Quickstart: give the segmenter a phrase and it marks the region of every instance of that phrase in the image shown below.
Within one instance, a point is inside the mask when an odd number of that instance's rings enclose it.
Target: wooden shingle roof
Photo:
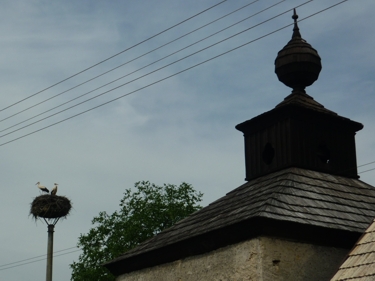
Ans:
[[[342,281],[346,280],[361,281],[369,281],[375,280],[375,219],[369,227],[350,253],[345,261],[341,266],[331,281]]]
[[[357,179],[348,178],[297,168],[288,168],[250,181],[235,189],[206,207],[196,212],[133,249],[104,265],[113,272],[119,274],[197,254],[246,239],[252,236],[261,234],[267,231],[273,235],[288,234],[301,231],[301,225],[307,227],[303,237],[314,231],[314,236],[329,237],[324,232],[331,230],[333,240],[352,240],[349,249],[364,231],[375,216],[375,188]],[[342,235],[345,231],[349,236]]]

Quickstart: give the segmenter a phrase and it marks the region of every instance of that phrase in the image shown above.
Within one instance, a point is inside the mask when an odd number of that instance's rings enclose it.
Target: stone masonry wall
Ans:
[[[329,280],[342,262],[349,250],[330,247],[326,247],[307,244],[267,237],[260,237],[213,251],[209,253],[180,260],[170,263],[122,275],[117,278],[116,281],[322,281]]]

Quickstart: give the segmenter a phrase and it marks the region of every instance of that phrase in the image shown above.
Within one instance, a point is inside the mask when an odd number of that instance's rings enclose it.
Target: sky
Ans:
[[[92,218],[102,211],[115,212],[125,189],[133,187],[135,182],[145,180],[158,184],[188,182],[204,194],[202,205],[207,205],[242,184],[245,177],[243,136],[234,126],[272,109],[290,93],[291,89],[279,82],[274,72],[274,59],[291,38],[292,26],[275,31],[292,23],[290,9],[307,2],[299,0],[260,0],[211,24],[207,24],[252,2],[227,0],[212,8],[219,0],[72,1],[21,0],[1,2],[0,17],[0,154],[1,160],[0,195],[0,280],[44,280],[46,267],[47,227],[43,221],[35,221],[29,216],[30,204],[39,193],[35,183],[39,181],[48,188],[59,182],[59,193],[71,199],[73,208],[68,218],[57,223],[54,235],[54,250],[58,251],[54,260],[53,281],[70,281],[70,264],[78,259],[81,250],[75,248],[79,236],[90,231]],[[375,16],[375,1],[358,1],[350,0],[302,21],[299,25],[302,37],[316,49],[321,57],[323,68],[317,81],[306,90],[314,99],[336,113],[363,124],[365,128],[356,134],[357,162],[359,166],[375,161]],[[296,9],[300,20],[339,2],[330,1],[312,1]],[[359,168],[361,180],[375,186],[375,162]],[[234,24],[275,4],[271,8],[235,25]],[[192,44],[225,28],[225,30],[197,43]],[[90,98],[94,98],[72,108],[67,108]],[[227,38],[223,43],[201,50]]]

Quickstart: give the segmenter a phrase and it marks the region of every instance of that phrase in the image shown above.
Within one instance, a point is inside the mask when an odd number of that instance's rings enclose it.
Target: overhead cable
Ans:
[[[105,62],[121,54],[154,38],[174,28],[183,23],[188,21],[201,14],[227,1],[228,0],[224,0],[220,2],[194,15],[168,28],[136,44],[129,47],[124,50],[113,55],[95,64],[64,79],[48,87],[33,94],[14,103],[1,109],[0,108],[0,112],[5,110],[28,99],[41,93],[66,81],[76,76]]]
[[[4,129],[0,130],[2,132],[26,122],[53,110],[71,102],[102,88],[120,80],[126,77],[150,66],[182,51],[186,49],[220,33],[236,25],[257,15],[285,1],[286,0],[282,0],[266,8],[243,19],[227,27],[216,32],[197,41],[157,60],[129,73],[107,83],[101,86],[87,92],[67,101],[60,104],[49,109],[8,127]],[[1,120],[0,122],[10,118],[38,105],[44,102],[60,95],[98,77],[97,76],[87,81],[67,90],[48,99],[21,111]],[[145,55],[145,54],[129,61],[124,64],[126,64],[135,60]],[[262,24],[267,21],[245,30],[246,31]],[[302,5],[304,5],[314,0],[309,0]],[[110,71],[100,74],[103,75]],[[125,65],[123,64],[115,68]],[[228,37],[227,41],[229,39],[232,37]],[[274,19],[272,18],[266,21]],[[238,33],[236,36],[242,33]],[[208,47],[215,46],[212,45]],[[84,101],[85,102],[91,99]],[[172,40],[174,41],[178,39]],[[218,42],[218,44],[222,42]],[[111,71],[115,69],[111,69]],[[277,15],[280,16],[281,14]]]
[[[9,264],[0,266],[0,271],[17,267],[33,263],[45,260],[47,259],[47,255],[43,255],[32,258],[26,259],[21,261],[10,263]],[[77,249],[72,251],[56,255],[54,253],[53,258],[69,254],[76,252],[81,251],[81,249]],[[26,262],[24,262],[22,261],[33,260]],[[40,258],[38,257],[44,257],[42,258],[38,259],[35,258]],[[12,266],[7,266],[7,265],[11,265]],[[34,260],[31,259],[35,259],[37,260]],[[77,247],[72,247],[75,248]],[[61,250],[64,251],[66,250]],[[57,252],[59,252],[58,250]],[[24,263],[21,263],[22,262]]]
[[[375,168],[371,168],[373,169],[370,169],[363,171],[357,173],[359,174],[371,171],[375,170]]]
[[[2,122],[20,114],[26,111],[46,102],[68,92],[92,81],[126,65],[153,52],[162,48],[185,37],[195,32],[216,22],[226,17],[247,7],[259,1],[260,0],[255,0],[231,12],[197,28],[164,44],[130,60],[115,67],[98,75],[83,82],[77,85],[44,100],[26,108],[7,117],[0,120]],[[37,116],[28,119],[7,128],[0,131],[1,132],[25,122]],[[282,0],[268,8],[268,9],[285,1],[286,0]],[[236,23],[237,24],[251,17],[253,16],[250,16],[241,21]],[[39,114],[38,113],[38,117],[46,112]]]
[[[45,254],[37,256],[30,258],[25,259],[15,262],[8,263],[6,264],[0,265],[0,268],[3,267],[11,265],[18,263],[25,262],[23,261],[28,261],[34,259],[42,257],[44,257],[47,255]],[[77,248],[76,245],[75,247],[71,247],[57,251],[54,252],[54,254],[57,253],[64,251],[71,250],[69,249]]]
[[[257,24],[243,30],[237,33],[217,42],[199,50],[188,55],[175,61],[149,72],[134,79],[122,84],[83,101],[59,111],[26,125],[7,133],[0,135],[0,139],[1,138],[33,125],[57,115],[61,113],[85,103],[92,100],[104,95],[133,82],[150,75],[165,68],[177,63],[183,60],[193,56],[210,48],[226,41],[254,28],[259,26],[280,16],[291,11],[291,8],[281,13]],[[77,99],[100,88],[101,88],[121,79],[142,69],[155,63],[165,58],[164,58],[158,60],[128,74],[110,82],[100,87],[90,91],[71,100],[53,108],[46,111],[50,111],[73,100]],[[314,0],[310,0],[295,7],[299,7],[304,5]],[[182,49],[167,56],[166,57],[170,56],[182,50]],[[262,37],[249,42],[251,43],[258,40]],[[36,115],[39,116],[45,113],[45,112]],[[35,117],[33,117],[28,119],[29,120]],[[188,46],[196,44],[194,43]],[[292,25],[291,23],[287,26]],[[247,43],[243,45],[250,44]],[[128,94],[125,95],[121,97],[128,95]],[[188,47],[182,48],[184,49]]]
[[[36,133],[71,119],[93,110],[103,106],[127,96],[161,82],[175,76],[201,65],[220,57],[241,48],[259,40],[271,35],[284,29],[294,24],[295,23],[291,23],[284,26],[266,34],[257,38],[247,42],[229,50],[201,62],[170,75],[130,92],[93,107],[56,122],[36,130],[21,136],[0,144],[2,146]],[[349,0],[344,0],[337,3],[301,19],[298,21],[300,22],[328,10],[345,2]],[[101,95],[119,88],[123,86],[128,83],[125,83],[101,94]],[[291,11],[292,9],[287,10]]]

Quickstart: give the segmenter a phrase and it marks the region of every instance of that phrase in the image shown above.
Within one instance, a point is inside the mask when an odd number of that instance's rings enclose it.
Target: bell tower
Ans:
[[[320,57],[317,51],[301,37],[297,22],[298,17],[294,10],[294,26],[292,38],[283,49],[279,51],[275,61],[275,72],[279,80],[292,89],[292,93],[288,96],[272,110],[264,113],[256,117],[237,125],[236,129],[243,132],[245,140],[245,152],[246,180],[250,180],[272,172],[290,167],[296,167],[353,178],[358,178],[357,169],[355,143],[355,133],[363,128],[362,124],[341,116],[334,112],[327,109],[306,93],[305,88],[311,85],[317,80],[322,67]]]

